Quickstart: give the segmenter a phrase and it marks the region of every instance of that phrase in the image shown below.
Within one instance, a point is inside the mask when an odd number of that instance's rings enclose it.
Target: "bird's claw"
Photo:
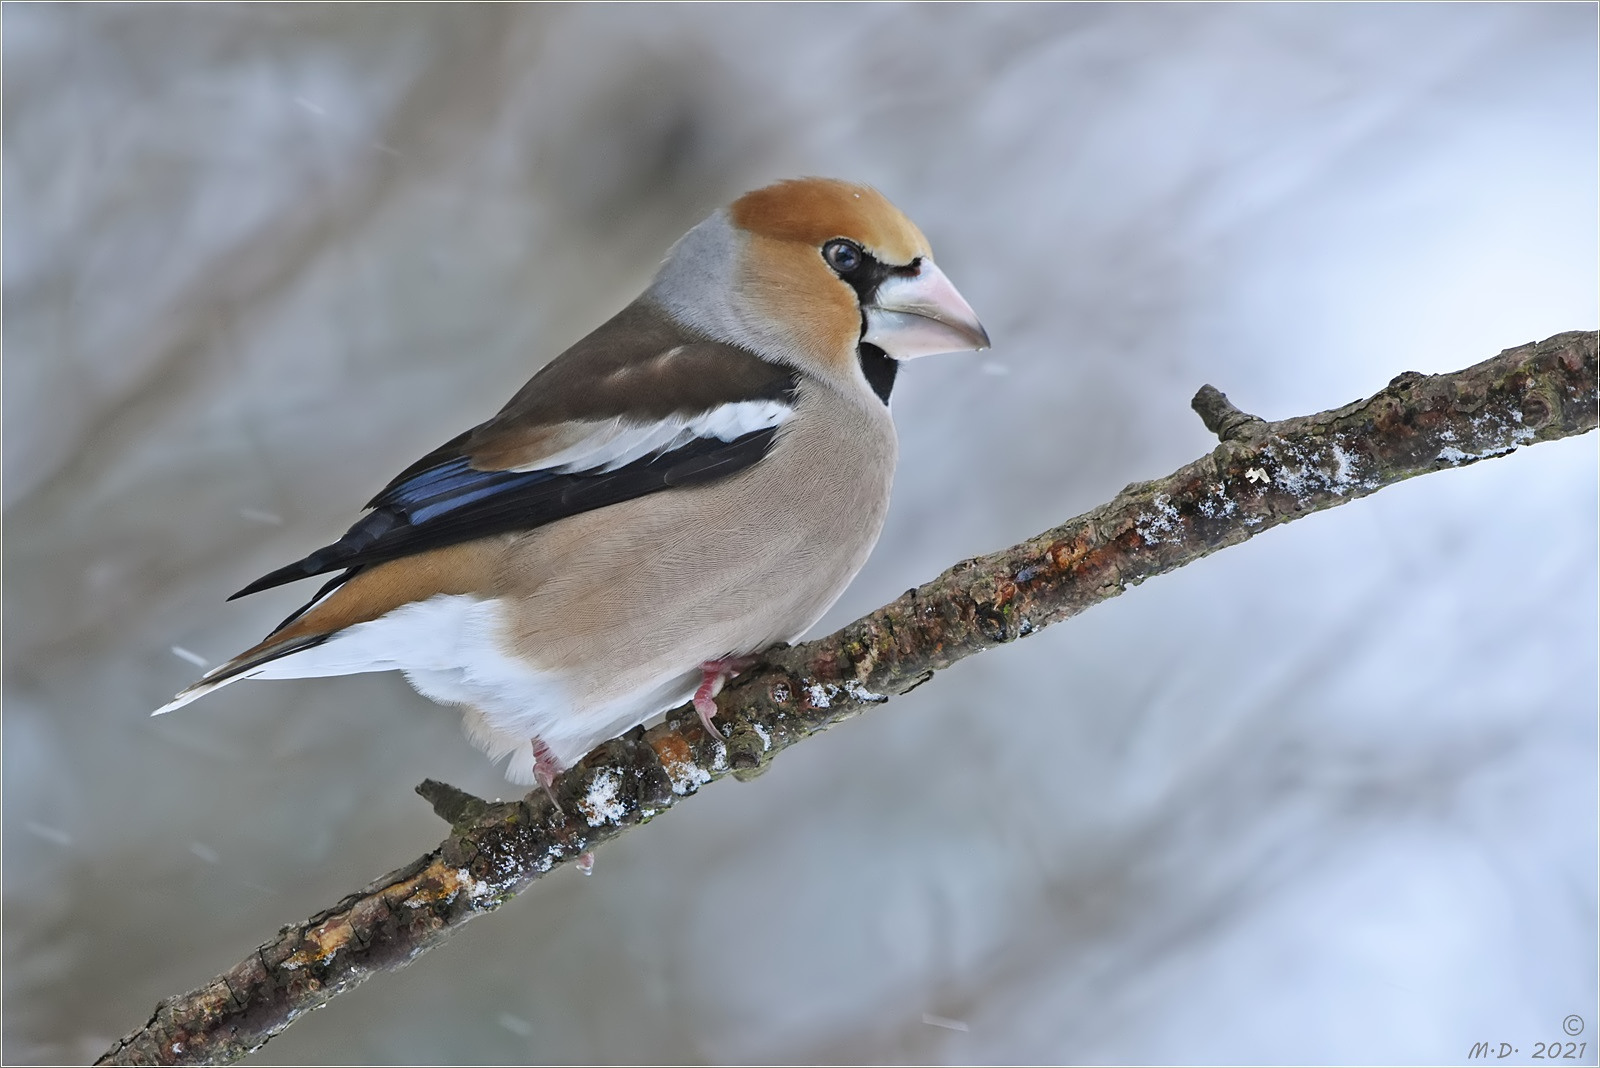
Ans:
[[[550,801],[556,812],[564,817],[565,814],[553,790],[554,781],[563,770],[543,742],[535,737],[532,741],[534,757],[534,773],[536,781]]]
[[[707,661],[701,665],[702,681],[693,698],[693,703],[702,725],[711,736],[720,742],[727,743],[727,738],[712,722],[719,711],[715,698],[721,691],[726,681],[755,662],[755,658],[746,656]]]

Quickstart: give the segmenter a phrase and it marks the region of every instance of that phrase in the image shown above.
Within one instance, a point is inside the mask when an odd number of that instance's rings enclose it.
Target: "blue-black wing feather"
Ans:
[[[770,448],[778,428],[764,428],[729,441],[703,437],[666,453],[645,457],[608,472],[478,471],[462,456],[451,457],[390,484],[374,501],[372,510],[337,541],[268,574],[232,595],[232,599],[331,571],[350,569],[336,584],[366,566],[491,535],[533,529],[562,518],[676,487],[688,486],[731,475],[758,462]]]

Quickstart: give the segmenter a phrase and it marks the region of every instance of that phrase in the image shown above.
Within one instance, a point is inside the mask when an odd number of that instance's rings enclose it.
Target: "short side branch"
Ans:
[[[1207,384],[1202,386],[1191,402],[1191,406],[1200,416],[1205,426],[1223,442],[1245,439],[1266,429],[1266,422],[1260,418],[1241,411],[1232,404],[1224,394],[1211,385]]]
[[[100,1064],[204,1064],[232,1062],[259,1047],[295,1019],[380,971],[398,969],[478,915],[491,911],[556,866],[661,813],[714,779],[758,775],[778,752],[811,734],[915,687],[956,660],[1033,633],[1145,581],[1306,514],[1346,503],[1408,478],[1508,453],[1520,446],[1585,433],[1596,426],[1596,334],[1576,331],[1510,350],[1463,371],[1441,376],[1402,375],[1373,397],[1332,411],[1270,423],[1241,412],[1208,385],[1193,404],[1221,443],[1215,451],[1160,480],[1131,485],[1112,501],[1016,546],[962,563],[829,637],[775,652],[728,687],[720,701],[728,743],[710,738],[688,707],[597,748],[554,785],[559,810],[540,792],[516,802],[490,803],[431,780],[418,789],[453,830],[437,849],[305,921],[285,928],[234,968],[192,992],[160,1002],[150,1020],[108,1050]]]

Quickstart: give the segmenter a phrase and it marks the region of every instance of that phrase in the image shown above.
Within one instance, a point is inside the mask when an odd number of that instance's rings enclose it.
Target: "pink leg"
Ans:
[[[534,768],[536,779],[558,812],[563,812],[553,792],[554,779],[564,770],[540,739],[534,738],[532,742],[535,760]],[[594,855],[592,851],[586,851],[577,858],[576,866],[580,874],[587,876],[592,874],[594,863]]]
[[[718,711],[715,699],[727,680],[755,662],[755,657],[745,656],[708,661],[701,665],[702,681],[692,700],[702,724],[709,734],[721,742],[727,740],[713,723]]]
[[[557,776],[564,770],[539,738],[533,738],[532,743],[534,758],[534,771],[536,780],[559,813],[561,809],[553,791],[553,784]]]

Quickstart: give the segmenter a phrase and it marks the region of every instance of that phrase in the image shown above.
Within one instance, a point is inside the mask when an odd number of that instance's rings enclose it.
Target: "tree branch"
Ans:
[[[501,905],[554,868],[672,807],[716,778],[757,776],[783,748],[920,684],[959,659],[1035,632],[1145,581],[1301,516],[1355,500],[1407,478],[1509,453],[1519,446],[1584,433],[1596,427],[1596,334],[1571,332],[1519,347],[1452,375],[1402,374],[1372,398],[1319,414],[1269,423],[1240,411],[1212,386],[1202,387],[1192,405],[1222,442],[1213,452],[1160,480],[1130,485],[1111,502],[1011,548],[965,562],[827,638],[775,651],[729,686],[719,701],[727,745],[708,736],[688,707],[598,747],[554,784],[559,809],[540,791],[516,802],[491,803],[430,779],[417,788],[453,829],[437,849],[278,935],[205,986],[158,1004],[150,1020],[117,1043],[98,1064],[211,1064],[231,1062],[258,1048],[298,1017],[379,972],[401,968],[464,923]]]

